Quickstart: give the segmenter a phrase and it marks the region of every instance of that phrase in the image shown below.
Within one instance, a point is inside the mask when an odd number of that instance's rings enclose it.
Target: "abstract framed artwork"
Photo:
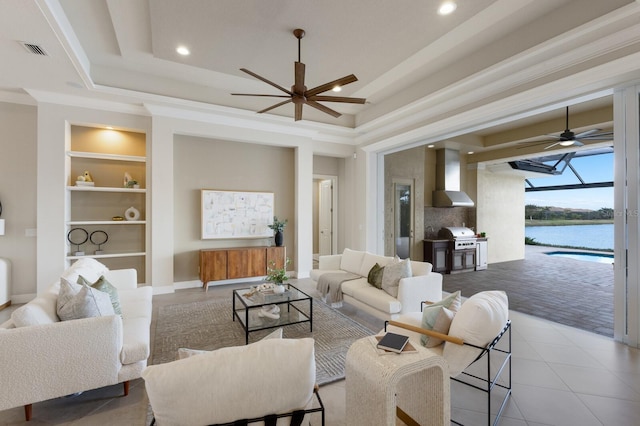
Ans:
[[[201,189],[201,239],[225,239],[248,238],[268,238],[273,236],[273,232],[268,226],[273,222],[274,212],[274,193],[270,192],[235,191]]]

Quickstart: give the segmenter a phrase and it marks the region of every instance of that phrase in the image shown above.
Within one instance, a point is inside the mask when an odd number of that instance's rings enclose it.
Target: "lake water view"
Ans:
[[[548,244],[549,245],[590,248],[595,249],[608,249],[613,250],[614,246],[614,224],[597,224],[593,225],[575,225],[553,226],[525,226],[525,236],[534,239],[538,243],[542,245]]]

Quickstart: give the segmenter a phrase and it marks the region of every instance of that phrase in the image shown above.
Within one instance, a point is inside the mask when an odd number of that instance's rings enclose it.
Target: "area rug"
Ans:
[[[245,344],[245,333],[238,321],[232,321],[232,304],[230,299],[220,299],[163,306],[159,307],[156,326],[155,339],[151,363],[158,364],[175,360],[178,348],[182,347],[194,349],[212,350],[220,348]],[[356,340],[376,333],[314,298],[313,303],[313,332],[309,332],[309,323],[302,323],[283,327],[283,338],[313,337],[315,341],[316,371],[316,380],[319,385],[327,384],[344,378],[345,358],[349,347]],[[273,330],[251,332],[249,342],[255,342]],[[308,308],[308,302],[298,306]]]

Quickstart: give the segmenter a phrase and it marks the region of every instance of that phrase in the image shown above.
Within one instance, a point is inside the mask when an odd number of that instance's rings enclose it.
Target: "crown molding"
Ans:
[[[538,82],[544,85],[551,81],[564,78],[563,73],[567,75],[582,75],[583,81],[566,80],[571,88],[594,83],[593,79],[611,80],[612,76],[621,75],[637,69],[638,65],[624,59],[635,55],[625,56],[625,48],[640,43],[640,4],[636,2],[521,53],[473,75],[430,94],[373,120],[356,126],[359,144],[364,146],[385,140],[398,140],[398,135],[418,129],[428,124],[493,101],[497,98],[511,96],[520,92],[526,92]],[[609,68],[607,72],[595,73],[588,78],[584,70],[574,70],[579,67],[596,70],[614,61],[624,63],[624,67],[617,70]],[[585,38],[593,41],[586,43],[581,43]],[[566,97],[567,91],[562,93]]]

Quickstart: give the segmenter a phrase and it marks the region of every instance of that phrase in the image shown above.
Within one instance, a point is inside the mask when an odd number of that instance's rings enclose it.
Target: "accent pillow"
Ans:
[[[108,294],[85,285],[76,293],[69,297],[69,293],[75,291],[71,286],[67,286],[62,281],[60,291],[61,299],[64,303],[58,305],[58,315],[62,321],[69,320],[93,317],[114,315],[115,313]]]
[[[59,318],[61,308],[72,300],[75,296],[82,289],[82,285],[71,282],[66,279],[63,276],[60,280],[60,286],[56,304],[56,312]]]
[[[460,309],[461,303],[461,291],[456,291],[440,301],[427,306],[423,310],[421,327],[425,329],[431,330],[445,334],[448,334],[451,323],[456,312]],[[421,344],[426,347],[433,347],[437,346],[443,342],[441,339],[431,336],[421,335]]]
[[[81,285],[87,285],[98,290],[108,294],[110,298],[115,314],[122,315],[121,306],[120,302],[117,288],[107,281],[105,277],[101,276],[96,282],[92,283],[85,278],[81,275],[80,275],[77,282]]]
[[[393,261],[385,266],[382,276],[382,289],[393,297],[397,297],[398,293],[398,288],[400,279],[412,276],[412,273],[410,259],[406,259],[398,262]]]
[[[368,278],[367,279],[368,283],[379,289],[382,289],[382,278],[384,270],[384,266],[380,266],[377,262],[371,269],[368,274]]]
[[[464,342],[483,347],[490,343],[504,327],[508,319],[509,311],[507,294],[503,291],[483,291],[472,296],[462,304],[451,325],[449,335],[461,338]],[[444,346],[443,357],[448,361],[451,378],[457,376],[476,358],[481,350],[465,345],[458,345],[447,341]]]
[[[179,348],[178,353],[177,360],[182,359],[211,352],[207,350],[200,350],[185,348]],[[282,339],[282,328],[279,328],[259,340],[260,341],[272,339]]]
[[[46,292],[28,303],[14,310],[11,315],[11,319],[16,327],[24,327],[33,325],[48,324],[54,323],[59,321],[56,311],[57,294]]]
[[[84,276],[88,281],[94,282],[99,279],[101,275],[105,275],[109,270],[105,265],[94,259],[86,257],[78,260],[63,272],[61,276],[70,282],[75,283],[80,275]]]

